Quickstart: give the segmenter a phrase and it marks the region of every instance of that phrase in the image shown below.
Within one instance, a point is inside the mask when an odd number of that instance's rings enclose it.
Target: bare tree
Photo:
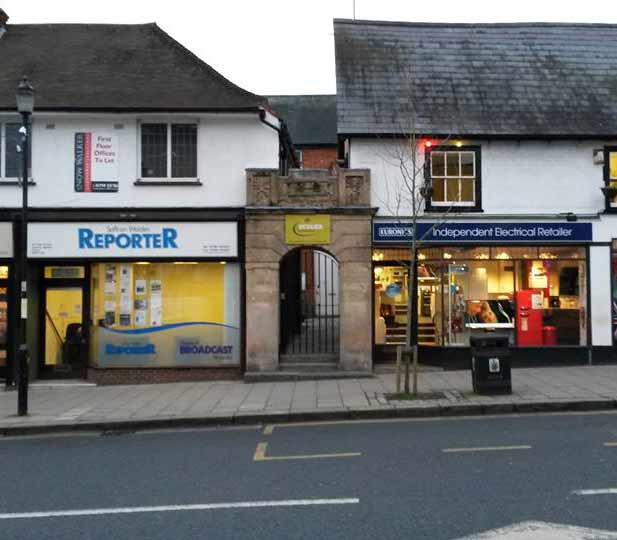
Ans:
[[[419,217],[423,215],[426,205],[432,194],[432,184],[427,169],[430,164],[425,160],[427,140],[435,147],[449,144],[451,135],[438,139],[427,139],[425,135],[418,133],[416,103],[412,78],[408,77],[409,100],[407,110],[399,123],[401,136],[387,144],[381,158],[397,170],[397,178],[393,183],[389,183],[386,178],[384,205],[392,216],[397,216],[400,223],[410,228],[409,257],[408,261],[396,261],[408,268],[406,339],[404,351],[404,393],[410,394],[410,371],[413,373],[411,395],[418,396],[418,345],[417,334],[418,312],[417,299],[418,295],[417,272],[418,250],[434,228],[444,222],[453,207],[447,205],[437,221],[420,235],[418,231]],[[400,348],[397,354],[397,393],[400,392],[401,367]]]

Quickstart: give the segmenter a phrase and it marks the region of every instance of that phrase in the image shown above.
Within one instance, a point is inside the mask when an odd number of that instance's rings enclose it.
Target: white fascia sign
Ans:
[[[116,223],[29,223],[28,228],[28,258],[166,258],[171,259],[191,257],[200,258],[222,258],[238,256],[237,235],[237,226],[235,222],[164,223],[160,222]]]

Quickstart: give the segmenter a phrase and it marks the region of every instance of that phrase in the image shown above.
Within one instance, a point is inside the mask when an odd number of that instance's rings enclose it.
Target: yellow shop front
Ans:
[[[117,373],[122,370],[132,380],[161,380],[161,371],[167,371],[166,380],[174,380],[169,371],[191,370],[197,378],[204,377],[204,369],[240,369],[242,336],[241,323],[241,266],[238,255],[236,222],[181,223],[34,223],[30,227],[29,256],[36,260],[41,276],[41,336],[39,358],[39,373],[50,376],[82,376],[110,380],[103,372],[116,370],[113,382],[122,382]]]

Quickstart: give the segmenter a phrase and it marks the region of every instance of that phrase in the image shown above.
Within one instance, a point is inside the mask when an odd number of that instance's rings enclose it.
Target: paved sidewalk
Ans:
[[[445,397],[438,399],[391,402],[383,394],[394,391],[395,375],[390,373],[378,375],[372,379],[350,379],[315,381],[258,383],[246,384],[241,381],[227,381],[115,386],[69,385],[37,383],[30,388],[30,416],[20,417],[15,416],[17,395],[15,391],[0,391],[0,434],[75,429],[109,429],[287,421],[295,420],[427,416],[565,410],[617,409],[617,365],[588,367],[522,368],[512,370],[513,394],[504,396],[479,396],[472,393],[469,371],[430,371],[420,373],[420,392],[441,392]]]

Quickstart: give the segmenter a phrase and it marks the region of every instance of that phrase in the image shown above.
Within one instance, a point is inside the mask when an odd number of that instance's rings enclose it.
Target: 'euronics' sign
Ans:
[[[35,258],[140,258],[220,257],[236,257],[238,253],[237,242],[237,226],[236,222],[168,223],[29,223],[28,228],[28,257]]]
[[[500,223],[444,223],[438,224],[422,222],[417,224],[416,231],[416,238],[429,242],[457,242],[478,243],[493,242],[497,243],[520,242],[588,242],[592,240],[592,223],[566,222]],[[412,239],[412,227],[409,223],[399,222],[374,222],[373,227],[373,242],[402,243]]]

